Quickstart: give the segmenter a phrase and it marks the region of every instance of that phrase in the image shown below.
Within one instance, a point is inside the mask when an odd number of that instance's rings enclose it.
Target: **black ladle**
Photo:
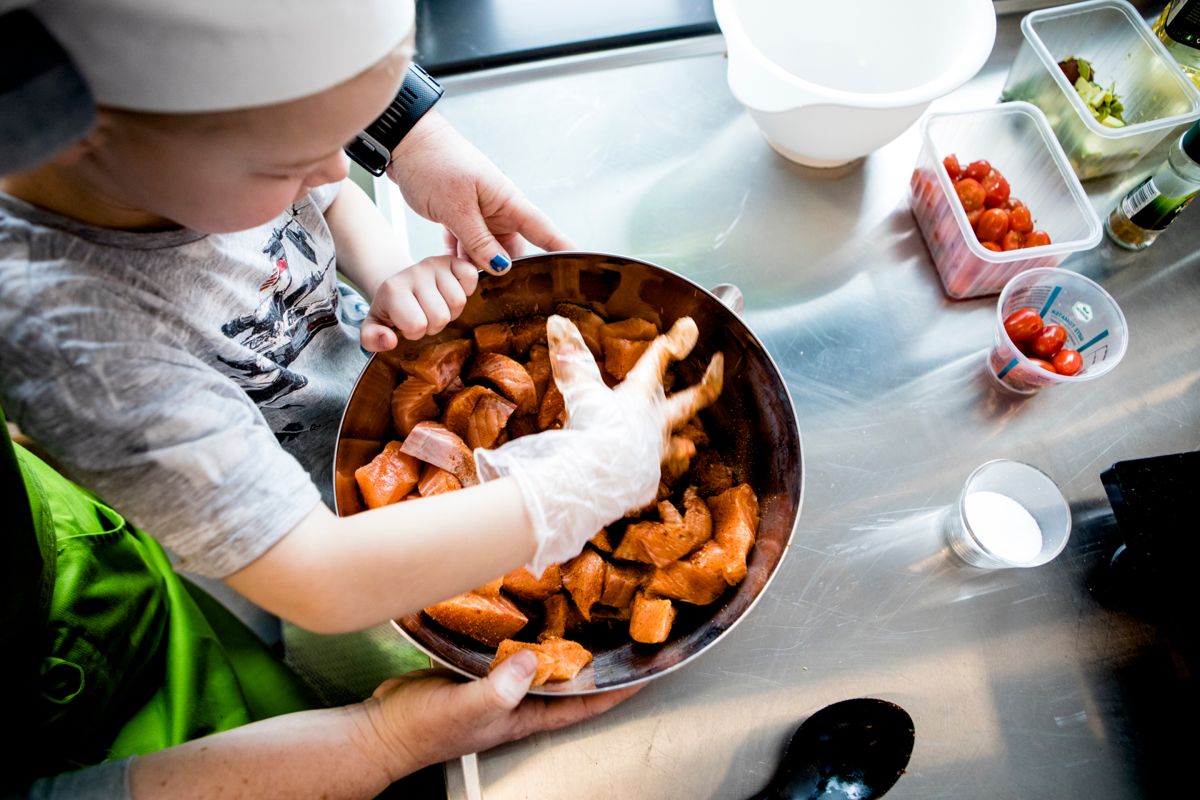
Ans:
[[[768,786],[748,800],[864,800],[880,797],[890,789],[904,772],[911,756],[915,735],[913,721],[906,711],[893,703],[873,698],[856,698],[835,703],[819,710],[803,722],[792,737],[784,758]]]

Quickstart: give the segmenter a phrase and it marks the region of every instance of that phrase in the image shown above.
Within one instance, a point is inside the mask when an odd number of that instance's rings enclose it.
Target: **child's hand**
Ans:
[[[415,340],[441,331],[462,312],[468,297],[475,291],[479,272],[470,262],[450,256],[437,256],[425,259],[393,275],[382,283],[374,294],[369,313],[361,325],[360,339],[363,349],[372,352],[390,351],[399,344],[398,333],[408,340]]]

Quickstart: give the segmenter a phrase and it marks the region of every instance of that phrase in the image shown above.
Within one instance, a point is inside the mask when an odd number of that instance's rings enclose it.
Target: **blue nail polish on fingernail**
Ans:
[[[511,265],[511,260],[502,254],[497,254],[489,262],[491,267],[498,272],[505,272]]]

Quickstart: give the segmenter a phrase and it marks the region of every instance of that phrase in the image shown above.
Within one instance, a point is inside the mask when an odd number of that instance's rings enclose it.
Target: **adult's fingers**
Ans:
[[[459,253],[463,255],[478,268],[496,275],[505,273],[511,266],[512,260],[490,230],[478,206],[463,206],[454,217],[441,220],[444,226],[457,242]]]
[[[517,232],[528,241],[536,246],[548,251],[570,250],[574,248],[571,242],[550,220],[540,209],[527,200],[522,198],[517,207]]]

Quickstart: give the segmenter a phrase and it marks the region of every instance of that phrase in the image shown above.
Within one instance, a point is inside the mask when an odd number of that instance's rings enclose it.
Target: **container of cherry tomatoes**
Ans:
[[[1112,370],[1122,359],[1128,344],[1128,330],[1126,320],[1118,304],[1103,288],[1088,278],[1067,269],[1041,268],[1027,271],[1012,279],[1002,290],[997,305],[997,327],[992,348],[987,358],[987,372],[1002,389],[1021,395],[1031,395],[1048,386],[1092,380]]]
[[[1027,102],[1012,102],[969,111],[932,113],[922,120],[922,149],[910,183],[910,205],[948,297],[959,299],[995,295],[1017,274],[1031,269],[1055,267],[1072,254],[1094,248],[1102,238],[1101,223],[1041,110]]]

